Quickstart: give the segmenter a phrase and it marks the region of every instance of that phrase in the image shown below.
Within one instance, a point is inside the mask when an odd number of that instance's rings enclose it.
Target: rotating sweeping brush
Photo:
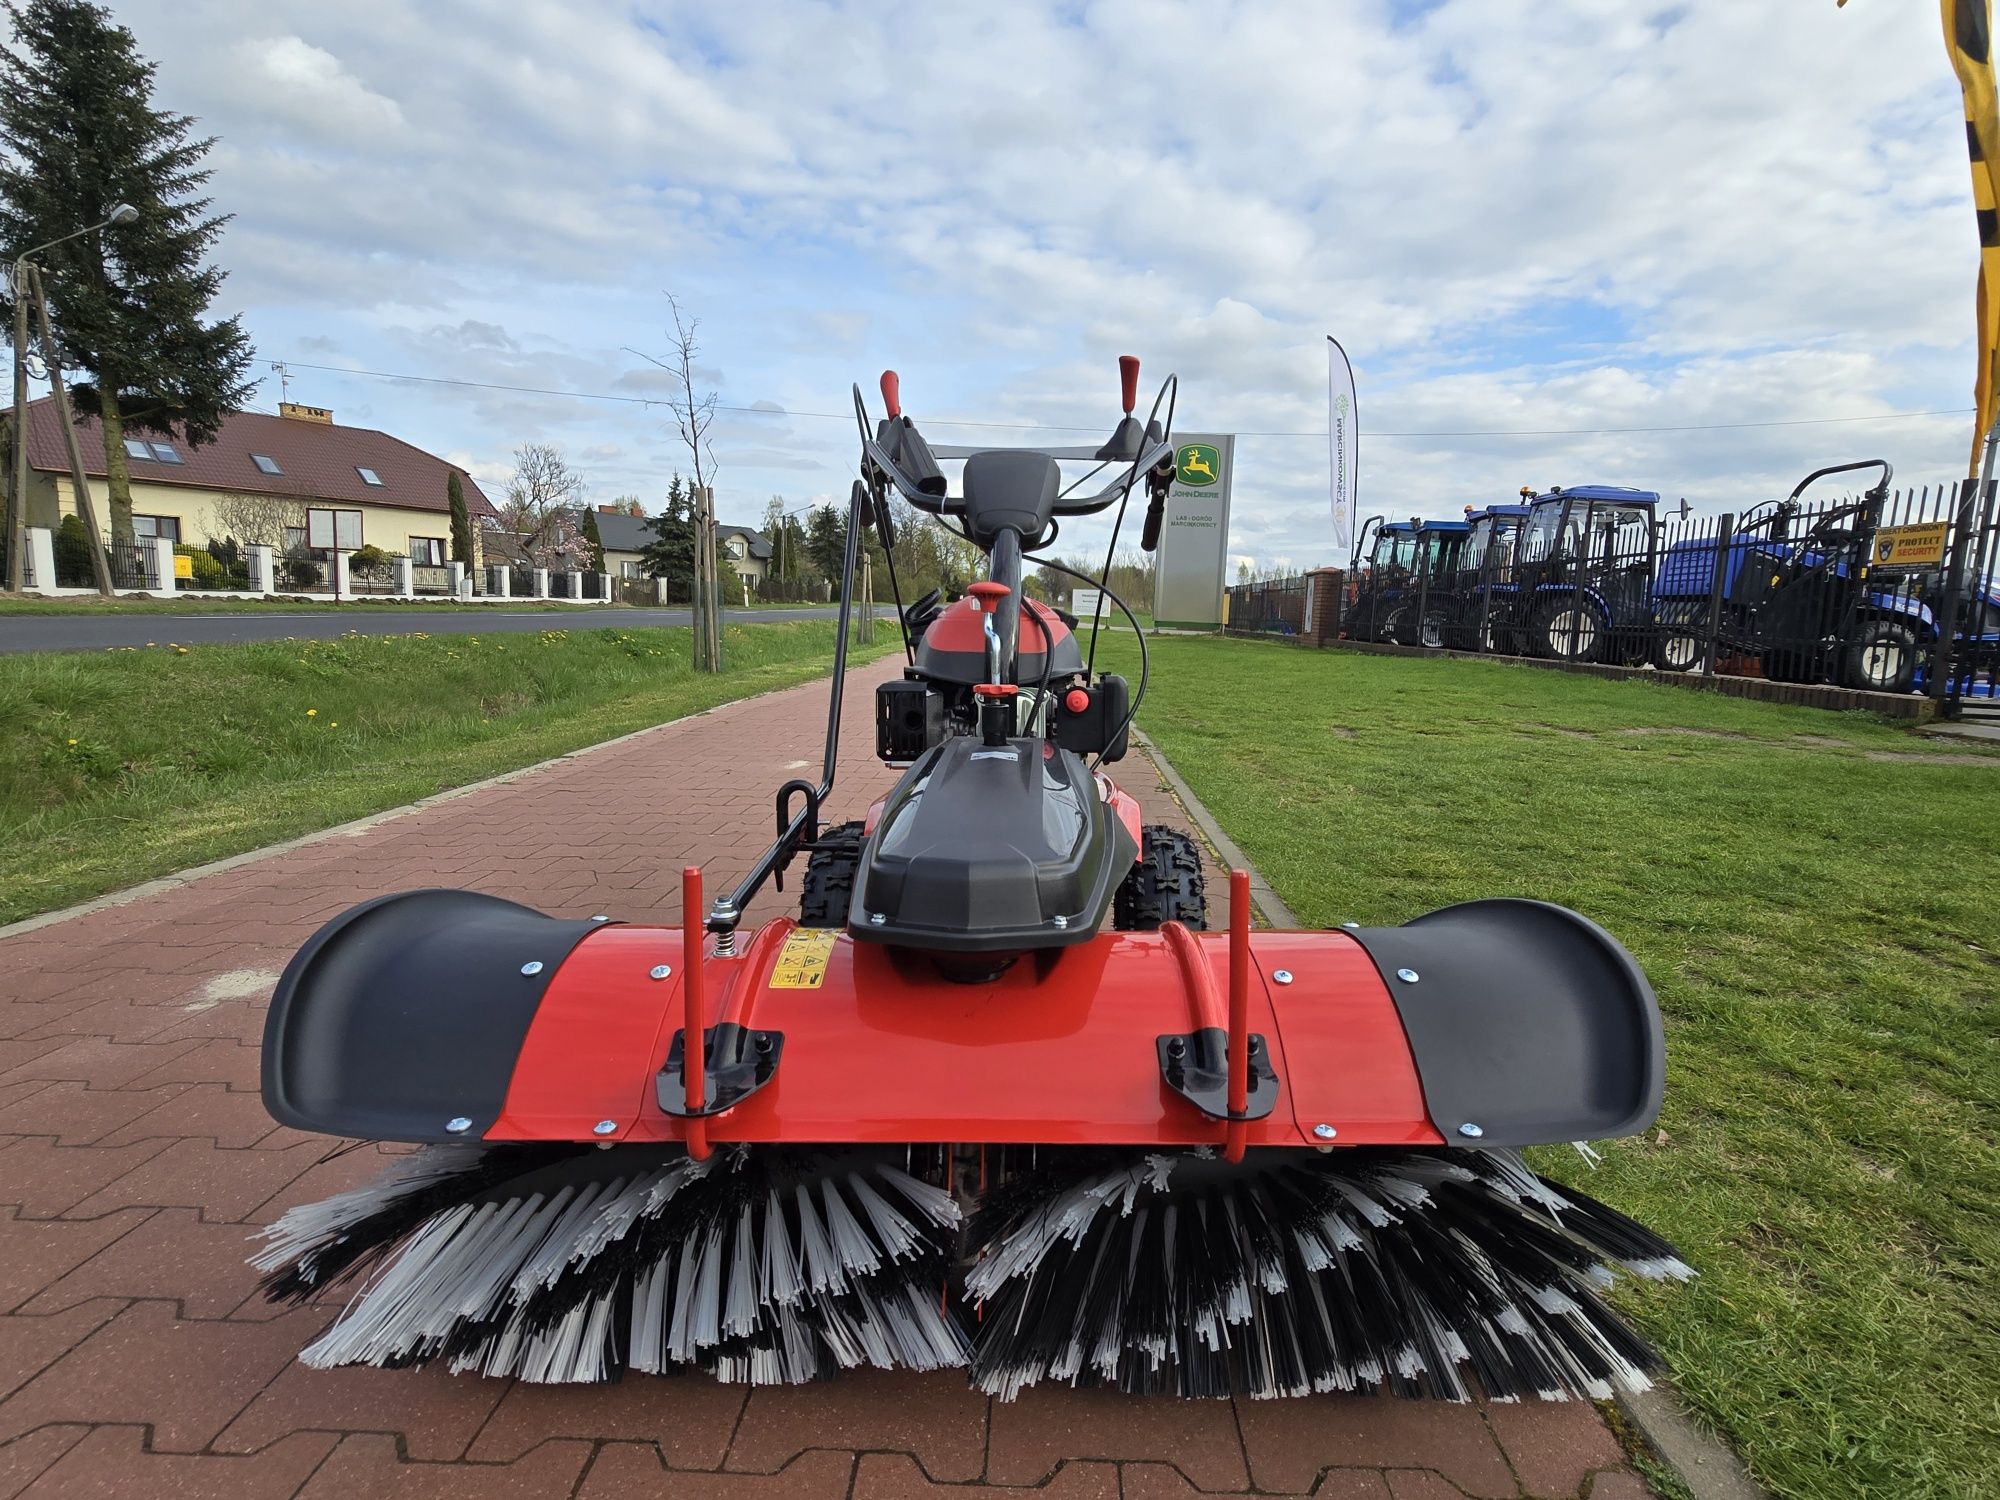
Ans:
[[[997,1190],[969,1223],[967,1293],[980,1303],[971,1377],[980,1389],[1006,1399],[1041,1381],[1115,1387],[1130,1393],[1262,1397],[1370,1390],[1464,1401],[1471,1396],[1607,1399],[1615,1389],[1646,1390],[1655,1356],[1601,1297],[1619,1268],[1653,1279],[1693,1275],[1666,1242],[1604,1205],[1534,1174],[1513,1151],[1410,1151],[1267,1152],[1236,1166],[1207,1153],[1110,1156],[1094,1150],[1060,1154]]]
[[[445,1146],[420,1151],[365,1188],[292,1210],[260,1233],[265,1245],[252,1259],[272,1300],[304,1301],[325,1288],[367,1276],[339,1317],[301,1357],[313,1368],[358,1364],[398,1367],[444,1359],[452,1368],[543,1382],[600,1381],[630,1368],[659,1373],[688,1365],[752,1384],[797,1383],[855,1367],[930,1369],[961,1365],[968,1351],[958,1325],[944,1310],[947,1265],[960,1212],[950,1196],[893,1165],[904,1153],[725,1150],[704,1161],[641,1148]]]

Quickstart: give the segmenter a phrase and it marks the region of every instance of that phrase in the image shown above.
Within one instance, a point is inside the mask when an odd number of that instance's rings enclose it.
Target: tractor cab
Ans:
[[[1467,533],[1457,552],[1456,567],[1451,579],[1445,642],[1458,649],[1513,653],[1520,649],[1515,637],[1514,620],[1519,591],[1516,579],[1520,534],[1531,509],[1525,502],[1466,508]]]
[[[1382,523],[1376,531],[1368,572],[1361,579],[1347,614],[1346,632],[1349,638],[1436,648],[1442,646],[1451,582],[1458,564],[1458,555],[1469,528],[1467,522],[1413,519]]]
[[[1637,664],[1649,658],[1654,630],[1653,585],[1658,549],[1657,492],[1623,487],[1594,485],[1555,489],[1532,497],[1521,533],[1518,557],[1518,629],[1529,652],[1567,661]]]

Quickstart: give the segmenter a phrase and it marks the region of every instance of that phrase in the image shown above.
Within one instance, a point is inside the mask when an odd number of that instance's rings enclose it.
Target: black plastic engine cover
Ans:
[[[1099,795],[1095,780],[1077,754],[1034,738],[1018,738],[990,747],[974,736],[954,736],[915,763],[898,783],[861,855],[849,932],[857,939],[940,952],[989,954],[1069,945],[1088,940],[1099,929],[1117,886],[1138,857],[1134,838]]]

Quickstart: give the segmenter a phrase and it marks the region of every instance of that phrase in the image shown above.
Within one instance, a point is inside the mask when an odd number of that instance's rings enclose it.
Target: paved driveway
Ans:
[[[681,865],[705,861],[712,887],[740,872],[768,827],[774,785],[817,764],[823,684],[725,707],[485,789],[75,918],[0,937],[0,1498],[88,1495],[479,1497],[662,1494],[706,1500],[918,1500],[1043,1486],[1048,1500],[1172,1500],[1198,1492],[1316,1493],[1331,1500],[1414,1500],[1529,1495],[1631,1500],[1646,1493],[1589,1406],[1452,1407],[1358,1397],[1231,1405],[1037,1389],[1012,1405],[988,1401],[951,1376],[864,1375],[810,1388],[747,1391],[701,1378],[630,1377],[612,1388],[543,1387],[423,1371],[306,1371],[292,1356],[331,1316],[324,1306],[277,1313],[256,1299],[243,1257],[247,1227],[372,1175],[382,1156],[273,1126],[256,1093],[261,1012],[278,969],[316,925],[356,900],[422,883],[472,886],[568,915],[673,920]],[[848,696],[846,770],[834,813],[858,813],[889,779],[870,759],[872,679],[895,670],[889,662],[861,672]],[[1126,771],[1151,820],[1174,816],[1167,796],[1143,761]]]

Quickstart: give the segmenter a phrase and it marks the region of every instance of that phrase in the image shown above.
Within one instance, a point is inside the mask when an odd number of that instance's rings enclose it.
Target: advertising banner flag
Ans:
[[[2000,114],[1991,49],[1989,0],[1941,0],[1941,14],[1947,51],[1961,87],[1981,249],[1976,304],[1978,360],[1975,387],[1977,415],[1972,447],[1971,470],[1978,471],[1980,445],[1995,422],[2000,391],[1996,391],[1996,346],[2000,346],[2000,216],[1996,216],[1996,194],[2000,194]]]
[[[1352,367],[1339,341],[1328,335],[1329,371],[1329,455],[1332,520],[1337,556],[1344,562],[1351,550],[1358,477],[1358,429],[1356,419],[1356,394]]]

